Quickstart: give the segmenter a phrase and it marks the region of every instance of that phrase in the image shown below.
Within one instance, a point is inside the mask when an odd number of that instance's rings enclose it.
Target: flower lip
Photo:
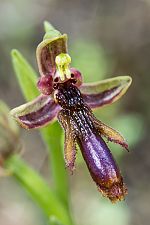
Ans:
[[[70,79],[64,83],[61,83],[57,84],[57,88],[56,99],[57,103],[60,104],[61,107],[65,109],[73,109],[71,110],[78,108],[82,105],[83,105],[83,102],[80,91],[79,90],[74,84],[75,79]]]
[[[80,138],[78,141],[81,151],[86,163],[91,175],[93,179],[97,185],[98,189],[104,196],[109,198],[112,202],[116,202],[118,200],[122,200],[127,193],[127,190],[123,182],[123,180],[118,167],[117,167],[116,163],[111,154],[110,151],[105,143],[101,137],[98,134],[90,133],[87,138]]]
[[[128,193],[127,189],[125,185],[122,180],[122,176],[121,179],[121,180],[112,185],[111,188],[102,187],[98,187],[98,189],[102,194],[104,197],[108,197],[111,201],[113,203],[117,202],[119,199],[119,201],[124,200],[125,195]]]
[[[118,200],[122,200],[127,192],[120,172],[118,167],[109,149],[106,144],[101,137],[95,122],[95,118],[90,109],[84,102],[81,94],[77,87],[73,85],[69,80],[67,83],[59,84],[56,96],[58,103],[63,109],[58,113],[58,117],[59,121],[62,125],[65,131],[66,140],[65,145],[67,150],[65,151],[67,155],[64,157],[68,160],[66,163],[72,171],[74,167],[75,154],[75,150],[69,151],[68,148],[67,142],[71,144],[68,145],[74,149],[76,141],[80,147],[81,151],[90,173],[93,179],[104,196],[108,197],[113,203]],[[72,142],[68,136],[68,133],[72,136]]]

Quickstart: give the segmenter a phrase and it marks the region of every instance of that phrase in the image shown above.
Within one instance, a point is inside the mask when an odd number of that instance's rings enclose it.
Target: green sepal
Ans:
[[[131,84],[132,82],[132,78],[129,76],[119,76],[113,78],[107,79],[97,82],[89,83],[85,83],[79,87],[85,102],[92,108],[96,108],[101,107],[105,105],[110,104],[116,101],[122,97],[124,95]]]
[[[45,34],[43,38],[43,40],[48,39],[50,39],[61,36],[61,35],[60,31],[56,30],[48,21],[44,21],[44,24]]]

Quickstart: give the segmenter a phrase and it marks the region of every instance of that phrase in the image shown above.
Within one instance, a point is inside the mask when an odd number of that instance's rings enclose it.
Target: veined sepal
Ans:
[[[104,105],[110,104],[116,101],[122,97],[125,93],[131,84],[132,80],[133,79],[129,76],[120,76],[112,78],[103,80],[99,82],[89,83],[83,83],[79,88],[86,103],[86,104],[92,108],[96,108],[101,107]]]
[[[55,120],[56,116],[60,109],[60,106],[55,103],[53,99],[49,96],[43,95],[41,95],[35,99],[34,100],[20,106],[13,109],[12,109],[10,113],[21,126],[26,129],[30,129],[42,127]]]
[[[56,65],[55,60],[56,56],[62,53],[67,53],[67,34],[62,34],[58,31],[52,26],[47,22],[44,23],[45,27],[46,33],[43,40],[38,46],[36,52],[38,66],[41,76],[44,76],[49,75],[54,76],[54,75],[56,71]]]

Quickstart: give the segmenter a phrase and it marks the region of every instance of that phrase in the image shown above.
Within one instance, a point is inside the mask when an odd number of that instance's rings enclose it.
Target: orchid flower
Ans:
[[[81,73],[77,69],[70,67],[71,62],[71,58],[68,53],[67,48],[67,34],[62,34],[51,26],[49,26],[49,30],[44,37],[43,41],[38,45],[36,53],[39,72],[41,76],[37,84],[37,86],[41,93],[37,98],[12,110],[11,114],[23,128],[30,129],[39,128],[53,122],[57,119],[64,130],[65,136],[64,150],[66,166],[72,171],[75,169],[76,144],[80,147],[82,154],[91,175],[97,186],[99,191],[113,202],[124,199],[127,189],[124,183],[119,169],[108,147],[104,141],[103,137],[115,143],[119,144],[127,150],[128,146],[125,140],[117,131],[95,118],[92,109],[98,108],[116,101],[126,92],[132,81],[131,77],[127,76],[119,76],[114,78],[108,79],[94,83],[83,83],[83,78]]]

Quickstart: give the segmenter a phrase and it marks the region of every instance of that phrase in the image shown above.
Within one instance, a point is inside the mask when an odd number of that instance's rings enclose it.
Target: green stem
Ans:
[[[65,208],[56,195],[49,187],[45,181],[32,169],[23,161],[17,156],[15,155],[11,157],[5,162],[5,167],[9,170],[24,188],[31,196],[34,201],[38,203],[38,205],[42,208],[44,212],[48,217],[49,219],[52,215],[53,216],[57,218],[61,221],[62,224],[67,225],[72,225],[72,222],[70,216]]]
[[[51,125],[41,129],[41,133],[44,141],[47,145],[47,146],[49,153],[51,166],[53,177],[54,184],[54,188],[60,199],[65,205],[68,210],[69,208],[69,194],[68,179],[67,172],[65,168],[65,166],[63,154],[61,144],[61,140],[60,142],[61,136],[61,132],[62,132],[61,128],[58,123],[59,122],[56,122]]]

